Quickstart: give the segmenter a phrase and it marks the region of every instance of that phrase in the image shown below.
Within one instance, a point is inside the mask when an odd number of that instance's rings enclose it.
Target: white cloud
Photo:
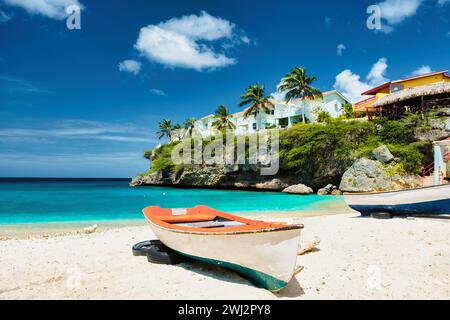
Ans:
[[[47,142],[48,143],[53,142],[59,139],[78,139],[103,140],[121,142],[157,142],[154,138],[144,134],[145,129],[137,127],[133,125],[123,124],[113,124],[109,123],[85,120],[64,120],[53,123],[47,124],[45,128],[4,128],[0,129],[0,142],[16,142],[21,141],[39,143]]]
[[[248,36],[244,35],[242,36],[240,37],[242,38],[240,38],[243,43],[247,44],[251,44],[252,42],[252,41]]]
[[[199,15],[189,15],[178,18],[174,18],[156,25],[151,25],[141,28],[135,47],[141,54],[150,60],[164,65],[170,67],[174,67],[189,68],[198,70],[211,69],[228,66],[237,63],[235,59],[227,56],[224,52],[218,52],[212,45],[208,45],[204,42],[222,41],[226,41],[230,42],[232,46],[238,42],[250,43],[250,39],[244,35],[237,36],[234,24],[224,19],[215,17],[210,15],[203,10]],[[230,46],[229,42],[225,48]]]
[[[386,71],[388,67],[386,58],[381,58],[373,65],[368,75],[367,76],[367,80],[369,81],[369,85],[376,86],[388,81],[390,81],[386,78],[385,77]]]
[[[10,15],[9,15],[3,11],[0,10],[0,23],[5,23],[9,21],[10,19],[11,21],[11,19]]]
[[[360,80],[360,76],[351,72],[353,71],[347,69],[342,72],[336,76],[336,81],[334,85],[334,88],[342,93],[342,94],[353,102],[357,101],[362,100],[361,93],[368,90],[372,87],[364,82]]]
[[[160,89],[155,88],[151,88],[153,89],[150,89],[150,92],[155,95],[159,96],[163,96],[166,97],[167,95],[168,94],[164,91]]]
[[[346,46],[345,45],[341,43],[341,45],[340,43],[337,47],[337,54],[338,56],[342,56],[344,50],[346,50]]]
[[[195,40],[199,39],[200,40],[214,41],[223,38],[231,38],[233,32],[234,24],[224,19],[215,17],[210,15],[207,12],[203,11],[198,16],[193,14],[184,16],[180,18],[173,18],[165,22],[160,23],[158,26],[164,30],[171,31]]]
[[[9,76],[0,75],[0,91],[11,94],[50,94],[53,92],[40,86],[40,84],[20,78]]]
[[[66,12],[66,8],[72,5],[77,5],[82,9],[85,7],[77,0],[2,0],[6,4],[12,6],[20,7],[24,9],[30,14],[39,14],[47,17],[53,19],[60,20],[65,19],[68,15]]]
[[[385,24],[383,23],[381,31],[388,33],[392,32],[394,26],[402,22],[406,19],[415,15],[418,9],[424,0],[386,0],[377,4],[381,10],[381,18],[387,23]]]
[[[386,58],[381,58],[374,64],[366,77],[366,81],[362,81],[360,75],[354,73],[348,69],[343,71],[336,76],[336,81],[334,85],[334,88],[339,91],[345,96],[353,102],[357,102],[365,98],[360,94],[375,86],[379,85],[385,82],[389,81],[385,76],[387,68],[388,67]]]
[[[41,154],[34,152],[17,152],[13,151],[5,152],[0,152],[0,175],[8,177],[18,172],[20,175],[28,177],[41,177],[41,176],[54,177],[129,177],[148,169],[148,161],[142,158],[142,153],[134,151],[120,152],[90,152],[81,148],[76,153],[70,153],[63,151],[46,152]]]
[[[123,71],[132,73],[136,75],[140,72],[142,64],[140,62],[133,60],[124,60],[118,64],[119,71]]]
[[[74,164],[100,162],[102,164],[112,161],[135,161],[138,159],[142,158],[142,153],[132,152],[122,152],[100,153],[84,153],[73,155],[75,154],[35,154],[16,152],[0,153],[0,164],[6,163],[15,164],[20,163],[29,164],[60,163],[69,168],[68,162],[73,162]]]
[[[411,73],[411,75],[416,76],[425,74],[430,73],[432,72],[431,67],[427,65],[422,65],[422,66],[418,68]]]

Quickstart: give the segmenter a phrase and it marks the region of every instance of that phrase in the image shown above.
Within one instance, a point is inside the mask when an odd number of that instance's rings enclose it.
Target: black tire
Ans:
[[[392,214],[387,212],[372,212],[370,216],[375,219],[390,219],[392,218]]]
[[[146,256],[147,254],[148,249],[153,245],[157,245],[162,244],[159,240],[146,240],[148,241],[143,241],[135,244],[133,245],[132,250],[133,256]]]
[[[189,261],[187,257],[177,253],[163,244],[156,244],[148,247],[147,254],[147,260],[152,263],[158,264],[173,265]]]

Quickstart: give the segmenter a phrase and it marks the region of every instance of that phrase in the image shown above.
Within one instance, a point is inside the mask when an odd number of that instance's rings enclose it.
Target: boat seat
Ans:
[[[212,221],[217,217],[213,215],[203,214],[189,214],[187,215],[183,215],[175,216],[171,215],[167,216],[161,216],[160,219],[165,222],[170,223],[174,223],[193,222]]]
[[[216,221],[206,221],[204,222],[198,222],[188,223],[176,224],[179,225],[188,227],[199,228],[221,228],[225,226],[224,224]]]
[[[245,225],[245,223],[243,223],[235,221],[226,221],[217,220],[213,221],[196,222],[186,223],[171,223],[180,226],[196,228],[227,228]]]

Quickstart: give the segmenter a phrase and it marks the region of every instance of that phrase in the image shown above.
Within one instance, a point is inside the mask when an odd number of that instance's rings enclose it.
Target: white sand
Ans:
[[[253,299],[271,299],[284,298],[307,299],[393,299],[450,299],[450,220],[439,219],[406,219],[376,220],[368,218],[359,218],[354,214],[333,216],[300,218],[305,227],[302,242],[307,242],[316,237],[320,238],[319,250],[299,257],[298,263],[305,267],[280,294],[276,295],[264,290],[256,288],[232,272],[200,263],[171,266],[149,264],[145,257],[134,257],[131,253],[131,246],[136,242],[153,237],[148,226],[126,227],[98,232],[91,235],[80,234],[31,239],[0,240],[0,299]]]

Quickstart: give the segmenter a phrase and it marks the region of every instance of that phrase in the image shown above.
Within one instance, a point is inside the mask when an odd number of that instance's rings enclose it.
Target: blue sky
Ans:
[[[0,176],[67,177],[129,177],[148,168],[148,163],[142,156],[143,151],[154,147],[158,142],[156,138],[157,124],[163,117],[182,123],[186,117],[199,117],[212,113],[219,104],[226,104],[233,111],[238,111],[239,96],[250,83],[262,82],[268,93],[274,92],[282,76],[295,66],[303,66],[317,78],[316,86],[324,91],[336,88],[356,101],[360,92],[384,81],[427,71],[435,71],[449,68],[450,44],[450,0],[322,1],[135,1],[44,0],[0,0]],[[81,30],[68,30],[65,9],[70,3],[81,6]],[[382,10],[382,30],[369,30],[366,25],[368,6],[377,3]]]

